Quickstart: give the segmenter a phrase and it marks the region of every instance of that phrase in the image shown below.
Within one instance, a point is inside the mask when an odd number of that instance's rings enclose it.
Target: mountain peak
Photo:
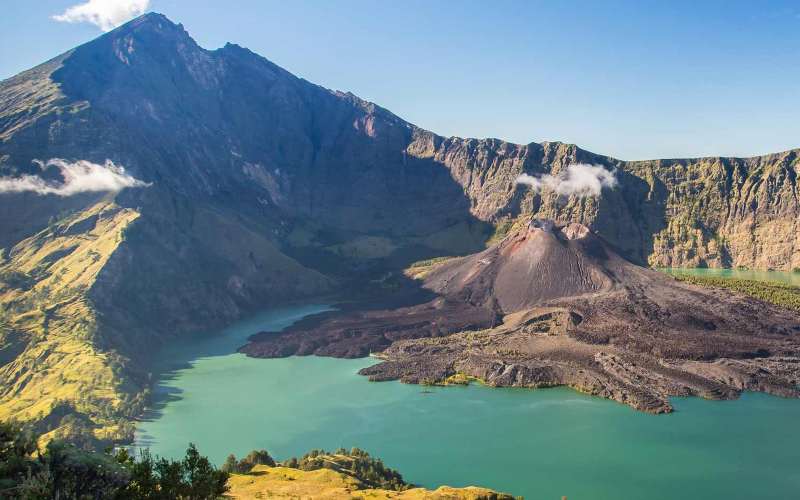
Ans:
[[[154,26],[160,28],[168,26],[174,28],[178,28],[183,29],[182,24],[171,21],[166,15],[155,12],[149,12],[139,16],[116,28],[109,33],[133,27],[150,26]]]
[[[152,42],[179,42],[188,43],[197,46],[182,24],[173,22],[163,14],[153,12],[149,12],[133,19],[101,36],[95,41],[115,41],[127,39],[131,36]]]

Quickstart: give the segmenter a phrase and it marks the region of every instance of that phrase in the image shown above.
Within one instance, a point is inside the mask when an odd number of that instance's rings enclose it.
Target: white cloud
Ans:
[[[125,188],[140,187],[146,187],[150,184],[136,179],[125,173],[125,169],[108,160],[102,166],[82,159],[73,163],[60,159],[52,159],[45,162],[38,162],[41,167],[54,166],[59,169],[63,178],[63,182],[50,181],[34,175],[26,175],[18,178],[6,177],[0,177],[0,193],[23,192],[35,192],[42,195],[51,194],[62,196],[68,196],[85,192],[117,192]]]
[[[600,196],[603,187],[614,189],[618,183],[615,171],[611,171],[600,165],[578,164],[572,164],[556,175],[547,174],[535,176],[522,174],[516,179],[516,183],[527,185],[536,192],[540,192],[545,188],[562,196],[576,195],[580,197],[593,196]]]
[[[73,23],[88,22],[97,26],[104,31],[109,31],[129,20],[144,13],[149,6],[150,0],[87,0],[86,2],[69,7],[61,14],[51,17],[56,21]]]

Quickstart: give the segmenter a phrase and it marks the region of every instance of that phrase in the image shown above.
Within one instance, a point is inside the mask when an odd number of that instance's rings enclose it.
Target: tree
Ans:
[[[188,489],[185,484],[184,479],[184,471],[182,463],[178,461],[172,461],[162,458],[156,462],[155,469],[161,497],[159,498],[185,498]]]
[[[37,472],[36,464],[30,456],[37,450],[36,440],[33,434],[15,422],[0,422],[0,497],[4,497],[4,492],[13,491],[28,477]]]
[[[159,481],[155,474],[155,461],[148,449],[140,450],[138,460],[128,452],[128,450],[123,448],[116,453],[115,459],[130,472],[130,480],[127,486],[116,495],[118,500],[134,499],[141,500],[159,500],[161,496]]]
[[[222,466],[221,470],[228,473],[234,473],[238,472],[238,462],[234,454],[229,454]]]
[[[183,460],[173,460],[153,457],[148,450],[142,450],[137,458],[124,448],[112,454],[110,449],[104,453],[83,450],[60,439],[51,440],[43,452],[38,449],[36,437],[17,424],[0,422],[0,498],[18,498],[26,500],[67,499],[162,500],[210,500],[220,498],[227,490],[228,473],[217,469],[191,444]],[[250,460],[267,460],[261,452],[255,452]]]
[[[228,473],[237,473],[242,474],[250,472],[254,466],[259,465],[275,466],[276,462],[266,450],[263,449],[259,450],[253,450],[246,456],[239,461],[234,454],[230,454],[221,468],[222,471]]]
[[[107,454],[84,451],[61,441],[55,440],[50,442],[44,452],[37,460],[40,471],[46,471],[51,479],[51,495],[55,498],[94,498],[98,499],[113,498],[119,490],[125,488],[130,482],[130,473],[111,456]]]
[[[226,484],[229,476],[227,472],[221,471],[214,468],[206,457],[200,455],[193,443],[190,443],[183,461],[183,465],[187,479],[188,492],[187,498],[194,500],[198,500],[215,499],[224,493],[229,490]]]
[[[248,464],[250,464],[250,467],[257,465],[265,465],[273,467],[277,464],[266,449],[262,449],[260,450],[252,450],[243,460]]]

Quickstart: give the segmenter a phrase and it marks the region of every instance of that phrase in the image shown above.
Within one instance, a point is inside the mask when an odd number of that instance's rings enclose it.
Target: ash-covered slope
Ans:
[[[612,290],[620,284],[615,277],[626,263],[615,254],[607,252],[605,245],[584,226],[574,223],[558,228],[550,221],[533,220],[529,231],[511,235],[497,245],[478,254],[444,263],[425,276],[425,287],[441,295],[457,298],[473,303],[491,304],[504,314],[532,307],[547,300]]]
[[[533,220],[482,253],[442,263],[424,276],[425,286],[440,295],[435,300],[415,307],[333,317],[309,327],[300,325],[285,335],[259,334],[242,351],[253,356],[300,354],[346,355],[359,354],[358,345],[374,350],[387,345],[380,355],[386,361],[361,371],[374,380],[400,379],[412,383],[442,383],[473,376],[491,385],[535,387],[565,385],[622,402],[641,410],[656,413],[671,411],[669,396],[696,395],[711,398],[731,398],[743,390],[763,391],[784,396],[800,397],[800,314],[741,296],[692,286],[628,262],[585,226]],[[468,325],[454,318],[472,318]]]

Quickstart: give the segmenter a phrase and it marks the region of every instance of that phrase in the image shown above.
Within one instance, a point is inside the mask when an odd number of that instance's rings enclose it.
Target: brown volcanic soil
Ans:
[[[477,378],[490,385],[533,387],[568,385],[582,391],[620,401],[640,410],[656,413],[672,411],[668,396],[693,395],[716,399],[734,398],[743,390],[761,391],[783,396],[800,397],[800,314],[736,294],[689,285],[624,260],[605,242],[581,224],[559,225],[537,220],[481,253],[441,263],[424,277],[424,286],[439,297],[422,305],[386,310],[334,314],[317,321],[303,323],[283,334],[257,334],[241,351],[255,357],[271,357],[312,354],[355,358],[380,351],[383,362],[360,371],[374,380],[399,380],[412,383],[442,383],[459,374]]]

